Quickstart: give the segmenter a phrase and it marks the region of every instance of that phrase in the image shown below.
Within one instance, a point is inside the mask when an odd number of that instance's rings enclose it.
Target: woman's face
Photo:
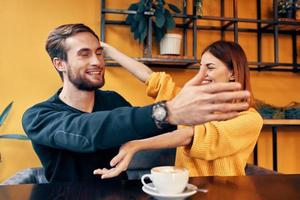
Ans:
[[[200,66],[200,70],[206,70],[205,77],[205,78],[202,82],[202,84],[207,84],[217,82],[225,82],[234,81],[234,79],[233,72],[227,68],[227,66],[220,60],[214,56],[209,52],[205,52],[202,56]]]

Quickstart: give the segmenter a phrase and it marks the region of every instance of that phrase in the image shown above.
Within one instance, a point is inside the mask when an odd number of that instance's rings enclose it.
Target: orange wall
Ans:
[[[0,103],[0,111],[11,101],[14,100],[14,106],[5,123],[0,129],[0,133],[23,133],[21,122],[22,113],[30,106],[51,96],[61,84],[59,78],[51,64],[49,59],[44,49],[44,43],[50,30],[61,24],[83,22],[99,33],[100,27],[100,0],[83,1],[79,0],[67,0],[63,1],[55,0],[29,0],[25,1],[17,0],[1,1],[0,14],[0,22],[2,26],[0,34],[0,90],[1,94]],[[300,101],[300,95],[298,87],[300,83],[299,74],[280,72],[252,72],[251,77],[254,95],[261,100],[278,105],[285,105],[292,101]],[[35,155],[29,142],[19,141],[11,141],[0,139],[0,151],[2,158],[0,165],[0,182],[20,169],[41,165]],[[119,67],[108,67],[106,74],[106,84],[104,89],[114,90],[119,92],[133,104],[138,105],[145,105],[151,103],[151,99],[146,97],[144,85]],[[279,171],[286,173],[300,173],[300,161],[295,158],[300,150],[299,128],[285,128],[279,130]],[[107,41],[129,55],[134,56],[141,56],[141,46],[133,40],[128,28],[109,26],[107,30]],[[259,142],[259,161],[260,165],[272,168],[270,130],[266,129],[262,132]],[[254,34],[240,34],[240,41],[250,61],[256,59],[256,43]],[[209,43],[220,38],[219,32],[203,31],[198,34],[199,56],[201,50]],[[172,69],[158,69],[154,70],[165,70],[172,74],[180,86],[194,74],[196,70]],[[255,4],[251,1],[240,1],[238,14],[242,17],[255,17]],[[280,49],[286,49],[280,52],[280,60],[285,61],[290,61],[291,57],[289,37],[281,38]],[[273,51],[272,40],[271,36],[265,36],[264,40],[263,55],[265,61],[272,60]],[[205,1],[204,15],[218,15],[218,0]],[[127,8],[131,1],[108,1],[107,6],[114,8]],[[267,13],[271,6],[263,6]],[[233,34],[227,34],[226,38],[231,39]],[[241,26],[254,26],[250,24],[241,24]],[[193,42],[189,40],[189,47]],[[191,55],[191,48],[188,53]],[[270,3],[266,0],[262,2]],[[230,9],[225,10],[229,13]],[[171,1],[177,3],[178,1]]]

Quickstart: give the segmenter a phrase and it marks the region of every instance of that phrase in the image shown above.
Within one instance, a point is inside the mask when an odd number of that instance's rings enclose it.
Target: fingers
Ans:
[[[116,167],[117,168],[112,168],[107,171],[107,172],[100,177],[103,179],[105,179],[115,177],[117,176],[124,171],[123,169]]]
[[[204,79],[205,77],[206,70],[199,70],[199,71],[191,80],[186,83],[186,85],[193,86],[191,85],[197,86],[195,85],[200,85]]]
[[[93,171],[93,174],[96,175],[101,175],[101,179],[105,179],[115,177],[117,176],[121,173],[127,169],[127,167],[126,163],[120,163],[122,164],[118,165],[117,166],[110,169],[105,169],[107,168],[100,169],[100,168]]]
[[[201,91],[207,93],[216,93],[228,91],[236,91],[241,89],[241,84],[237,82],[219,82],[220,83],[215,83],[211,84],[203,85],[200,87]]]
[[[246,102],[240,102],[238,103],[221,103],[208,105],[208,109],[210,113],[217,114],[221,113],[236,112],[244,110],[247,110],[249,108],[249,104]]]
[[[105,43],[106,42],[100,41],[100,45],[105,48],[106,47],[109,45]]]
[[[250,92],[248,91],[233,91],[231,92],[223,92],[215,94],[212,94],[210,97],[210,102],[215,102],[213,103],[222,102],[232,102],[233,100],[237,101],[236,100],[247,102],[250,97]],[[235,105],[237,104],[232,104]]]
[[[219,113],[211,114],[207,116],[207,121],[222,121],[231,119],[238,116],[239,113],[237,112],[230,112],[226,113]]]
[[[116,167],[116,168],[107,169],[105,168],[101,169],[97,169],[93,171],[93,174],[96,175],[101,175],[101,179],[111,178],[119,175],[123,170],[120,168]]]
[[[110,166],[112,167],[116,165],[124,158],[125,154],[125,152],[124,151],[120,151],[110,162]]]
[[[101,175],[107,173],[108,169],[105,168],[101,169],[99,168],[93,171],[94,176],[95,175]]]

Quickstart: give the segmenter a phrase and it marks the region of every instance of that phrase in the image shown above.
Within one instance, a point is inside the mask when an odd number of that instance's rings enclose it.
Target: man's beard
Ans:
[[[79,75],[77,76],[73,75],[72,71],[71,73],[68,73],[68,78],[73,85],[79,90],[88,91],[94,91],[103,86],[105,82],[104,77],[103,75],[102,80],[101,82],[94,83],[90,81]]]

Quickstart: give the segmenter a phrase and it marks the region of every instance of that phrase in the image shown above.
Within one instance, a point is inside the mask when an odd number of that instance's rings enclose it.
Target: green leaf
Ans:
[[[143,31],[142,33],[141,31],[140,38],[140,43],[143,43],[146,37],[147,33],[147,26]]]
[[[139,33],[138,29],[135,29],[133,33],[134,35],[134,39],[138,39],[140,34]]]
[[[155,26],[154,25],[154,29],[155,37],[157,45],[159,45],[159,43],[164,36],[165,34],[165,29],[163,28],[159,28]]]
[[[169,11],[167,10],[166,9],[165,16],[166,20],[165,25],[166,29],[171,29],[175,28],[176,25],[174,20]]]
[[[168,3],[169,8],[176,13],[181,13],[181,10],[176,6],[174,4]]]
[[[0,117],[0,126],[1,126],[6,118],[12,107],[13,103],[13,101],[5,108]]]
[[[138,3],[138,7],[137,11],[143,13],[145,10],[145,2],[146,1],[142,0]]]
[[[157,0],[157,8],[163,8],[164,2],[160,0]]]
[[[162,13],[160,9],[156,9],[155,14],[155,22],[156,26],[160,28],[164,26],[166,20],[164,15],[163,12]]]
[[[134,19],[137,21],[138,21],[145,15],[142,13],[138,12],[134,15]]]
[[[145,5],[145,9],[148,11],[150,11],[152,7],[152,0],[146,0]]]
[[[128,15],[125,21],[125,22],[127,25],[132,24],[132,23],[134,20],[134,16],[132,15]]]
[[[131,24],[131,32],[133,32],[137,29],[138,25],[138,21],[133,20]]]
[[[138,3],[134,3],[130,5],[128,9],[129,10],[131,10],[136,11],[138,8],[139,3],[138,5]]]
[[[147,18],[145,16],[142,18],[141,19],[139,22],[138,31],[141,33],[145,30],[147,22]]]

